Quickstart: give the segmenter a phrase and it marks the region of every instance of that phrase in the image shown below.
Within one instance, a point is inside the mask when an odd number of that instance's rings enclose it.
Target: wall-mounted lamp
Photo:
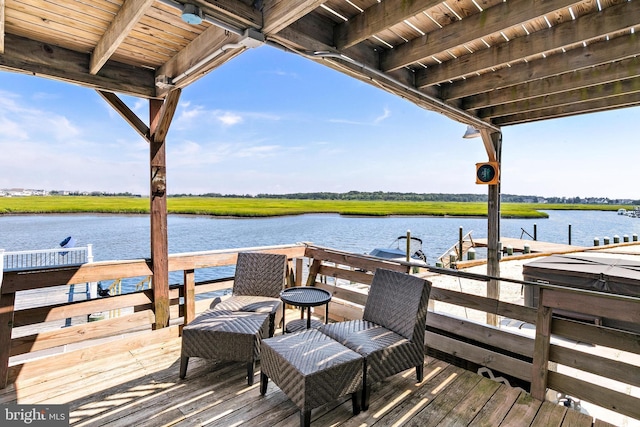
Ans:
[[[189,24],[198,25],[202,23],[203,19],[203,15],[202,11],[198,6],[191,4],[185,4],[181,16],[183,21]]]
[[[480,131],[472,126],[468,125],[466,130],[463,136],[463,138],[468,139],[475,138],[481,136]]]

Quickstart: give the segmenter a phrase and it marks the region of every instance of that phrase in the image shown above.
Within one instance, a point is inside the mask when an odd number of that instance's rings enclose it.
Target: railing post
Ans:
[[[552,318],[552,308],[546,306],[545,302],[544,293],[545,289],[541,286],[539,294],[535,340],[532,367],[532,373],[531,394],[534,398],[544,401],[547,387],[550,341]]]
[[[192,268],[191,270],[184,270],[184,296],[183,294],[184,302],[184,325],[188,324],[194,319],[196,315],[195,304],[195,272]]]
[[[0,388],[6,388],[8,381],[9,362],[11,346],[11,338],[13,326],[15,298],[15,292],[9,293],[0,293]]]

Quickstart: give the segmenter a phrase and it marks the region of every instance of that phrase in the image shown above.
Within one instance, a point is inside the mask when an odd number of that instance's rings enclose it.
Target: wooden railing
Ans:
[[[153,290],[145,290],[116,296],[19,309],[15,310],[16,294],[25,291],[45,291],[56,287],[124,278],[152,276],[149,260],[99,262],[90,264],[4,272],[0,289],[0,388],[4,387],[18,378],[72,366],[76,357],[85,359],[91,357],[93,352],[103,352],[116,351],[124,346],[144,345],[148,341],[148,337],[133,336],[127,343],[117,346],[102,345],[99,349],[89,350],[73,355],[69,354],[52,362],[42,356],[71,345],[84,348],[94,343],[98,345],[103,339],[135,332],[148,334],[155,322]],[[232,288],[232,278],[216,280],[195,285],[195,270],[203,268],[235,265],[238,252],[249,250],[286,254],[290,260],[304,256],[304,244],[251,248],[170,255],[169,260],[169,271],[183,271],[184,283],[171,286],[167,303],[170,307],[170,317],[175,325],[189,322],[197,313],[209,306],[213,297],[199,298],[203,294]],[[70,318],[89,318],[93,313],[110,311],[125,313],[118,317],[92,322],[87,321],[67,327],[48,327],[47,324]],[[162,333],[178,335],[179,330],[177,326]]]
[[[370,283],[377,267],[406,272],[414,271],[414,265],[309,245],[291,245],[172,255],[169,260],[170,271],[183,271],[184,282],[171,287],[169,293],[171,326],[154,331],[153,292],[147,290],[111,297],[14,311],[15,293],[23,290],[128,277],[143,277],[151,274],[148,260],[104,262],[76,267],[6,273],[0,291],[0,324],[9,326],[0,331],[0,374],[9,381],[46,375],[49,370],[71,368],[76,361],[91,358],[96,352],[114,354],[124,348],[131,349],[160,342],[166,338],[179,336],[181,327],[210,305],[213,298],[203,295],[233,287],[231,278],[195,284],[195,270],[202,268],[235,265],[238,252],[248,249],[286,254],[290,261],[289,285],[318,286],[331,292],[330,317],[337,321],[361,318]],[[531,392],[534,397],[543,398],[547,389],[573,396],[630,417],[640,419],[640,403],[637,390],[640,385],[640,336],[636,333],[553,316],[553,309],[558,308],[640,324],[640,299],[583,291],[571,290],[568,298],[560,288],[502,278],[502,281],[541,287],[541,304],[539,309],[439,287],[432,287],[431,300],[479,311],[537,326],[537,334],[529,336],[433,310],[427,315],[426,353],[474,371],[481,370]],[[25,327],[36,327],[53,320],[128,307],[131,312],[120,317],[12,337],[12,331]],[[486,283],[495,278],[448,269],[428,267],[422,268],[418,274],[435,281],[435,274],[449,275],[479,283]],[[628,355],[621,359],[578,350],[562,344],[568,340],[613,349]],[[69,351],[61,357],[34,359],[34,354],[68,345],[82,347],[96,341],[96,347]],[[584,370],[586,379],[596,374],[595,383],[562,373],[565,368]],[[98,339],[125,335],[115,343],[101,343]],[[627,393],[620,391],[618,384],[627,389],[636,391]],[[608,381],[617,385],[607,389]]]
[[[559,308],[584,314],[584,318],[607,317],[640,326],[640,298],[614,296],[609,294],[575,290],[564,290],[548,286],[543,291],[542,304],[538,309],[437,287],[432,287],[431,300],[489,313],[536,327],[536,336],[530,336],[452,316],[443,312],[430,311],[427,317],[426,353],[474,371],[484,373],[531,392],[538,399],[543,400],[548,389],[636,419],[640,419],[640,334],[555,316],[552,309]],[[380,267],[409,272],[408,264],[372,260],[368,257],[326,249],[309,247],[304,254],[313,259],[307,284],[324,288],[333,294],[329,316],[335,320],[347,320],[361,317],[367,294],[366,288],[371,282],[375,268]],[[439,268],[429,267],[420,272],[427,280],[435,274],[445,274],[485,283],[492,279],[486,276]],[[575,374],[593,381],[575,378],[561,372],[569,369],[582,371]],[[505,282],[544,287],[536,283],[501,279]],[[574,344],[587,351],[567,347],[566,342]],[[607,349],[601,354],[592,350],[603,347]]]

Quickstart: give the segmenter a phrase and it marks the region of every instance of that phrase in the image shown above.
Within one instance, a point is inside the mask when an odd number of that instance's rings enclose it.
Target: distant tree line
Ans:
[[[278,194],[239,195],[231,194],[209,193],[196,195],[190,194],[176,194],[169,197],[205,197],[230,198],[288,199],[311,200],[356,200],[405,201],[454,202],[486,202],[489,197],[485,194],[463,194],[441,193],[416,193],[384,192],[380,191],[372,192],[350,191],[345,193],[321,192]],[[590,197],[586,198],[576,197],[548,197],[520,195],[502,194],[501,201],[507,203],[541,203],[564,204],[603,204],[640,205],[640,199],[611,199],[603,197]]]

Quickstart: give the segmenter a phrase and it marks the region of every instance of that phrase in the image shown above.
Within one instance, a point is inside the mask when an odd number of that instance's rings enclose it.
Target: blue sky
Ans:
[[[276,194],[299,192],[394,191],[428,193],[486,193],[486,186],[475,185],[475,163],[488,160],[481,139],[462,140],[466,126],[306,59],[265,46],[249,50],[184,90],[167,139],[168,193]],[[148,144],[93,90],[31,76],[0,71],[0,188],[29,188],[53,190],[125,192],[148,194]],[[640,107],[503,128],[502,192],[508,194],[579,197],[640,198],[636,163],[640,157],[640,140],[637,134]],[[123,100],[147,123],[148,101],[123,96]]]

